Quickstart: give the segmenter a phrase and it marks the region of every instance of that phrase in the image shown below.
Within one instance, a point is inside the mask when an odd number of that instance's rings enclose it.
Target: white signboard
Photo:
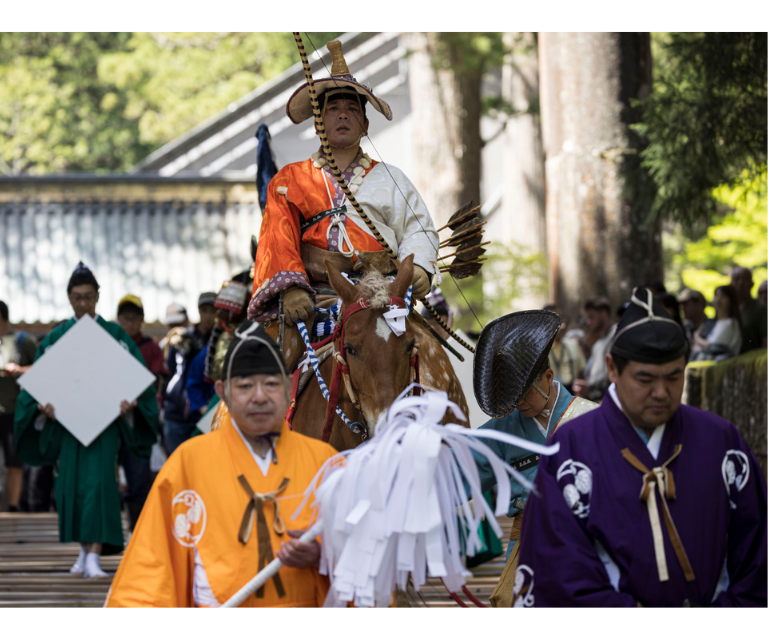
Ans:
[[[211,428],[213,419],[216,412],[220,403],[217,403],[210,408],[202,417],[196,424],[197,428],[204,434],[210,433]]]
[[[17,381],[41,405],[50,404],[54,408],[56,419],[86,447],[94,441],[119,415],[121,400],[134,401],[156,378],[90,316],[84,315]]]

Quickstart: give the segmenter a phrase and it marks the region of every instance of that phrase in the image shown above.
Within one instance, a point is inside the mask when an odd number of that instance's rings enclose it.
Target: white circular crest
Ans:
[[[566,503],[575,515],[580,518],[585,518],[589,515],[591,494],[593,481],[591,471],[585,464],[568,459],[561,464],[557,472],[556,478],[562,489]]]
[[[748,457],[742,450],[727,450],[721,465],[723,479],[730,497],[734,489],[737,492],[741,491],[748,481],[750,473],[750,466]],[[735,509],[735,504],[731,500],[731,506]]]
[[[524,607],[526,608],[534,606],[535,598],[533,594],[534,578],[534,572],[528,565],[520,564],[516,570],[513,591],[513,597],[514,607]],[[518,597],[524,589],[525,593],[520,597]]]
[[[194,547],[203,536],[207,520],[207,511],[202,499],[194,490],[184,490],[177,494],[172,501],[173,535],[182,546],[189,547]]]

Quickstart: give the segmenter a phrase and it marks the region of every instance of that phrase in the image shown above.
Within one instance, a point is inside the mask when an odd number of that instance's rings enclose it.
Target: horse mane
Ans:
[[[369,271],[360,281],[357,286],[369,300],[372,307],[376,309],[381,309],[389,303],[389,286],[391,279],[387,278],[377,271]]]

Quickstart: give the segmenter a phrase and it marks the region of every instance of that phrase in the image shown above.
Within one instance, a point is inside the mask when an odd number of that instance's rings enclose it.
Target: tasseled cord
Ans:
[[[461,592],[468,574],[461,555],[472,555],[484,548],[477,532],[484,516],[498,536],[503,535],[494,515],[483,497],[478,473],[471,449],[486,456],[496,477],[498,492],[495,514],[506,514],[511,498],[510,474],[529,489],[532,484],[496,456],[480,439],[496,439],[542,455],[551,455],[559,449],[559,444],[548,447],[489,429],[470,430],[456,424],[440,425],[447,408],[459,419],[464,420],[463,412],[441,391],[428,391],[419,396],[408,396],[409,386],[393,404],[376,429],[375,437],[353,450],[337,454],[325,463],[308,487],[296,516],[314,492],[322,524],[322,553],[319,572],[331,577],[331,587],[324,606],[343,606],[352,601],[357,607],[389,606],[394,588],[405,589],[409,574],[417,591],[424,585],[428,575],[442,579],[450,592]],[[470,497],[475,510],[468,508]]]

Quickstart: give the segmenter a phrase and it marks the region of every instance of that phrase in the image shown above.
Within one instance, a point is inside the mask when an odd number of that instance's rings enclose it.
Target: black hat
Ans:
[[[671,318],[659,301],[655,299],[650,291],[642,287],[636,287],[632,294],[630,302],[617,327],[616,333],[609,350],[610,353],[633,361],[656,364],[664,364],[687,354],[689,346],[685,333],[681,325]]]
[[[276,343],[259,323],[246,320],[234,333],[234,337],[227,350],[223,365],[223,374],[225,380],[232,377],[243,377],[258,374],[278,374],[287,378],[287,368],[280,349]]]
[[[554,312],[539,310],[530,310],[510,314],[493,321],[484,328],[477,343],[473,372],[473,386],[476,399],[483,412],[495,418],[504,417],[513,411],[517,403],[530,389],[545,364],[551,347],[561,325],[561,317]]]
[[[89,269],[81,260],[71,275],[67,288],[68,295],[73,287],[85,284],[92,284],[97,292],[99,289],[99,285],[90,269]]]

